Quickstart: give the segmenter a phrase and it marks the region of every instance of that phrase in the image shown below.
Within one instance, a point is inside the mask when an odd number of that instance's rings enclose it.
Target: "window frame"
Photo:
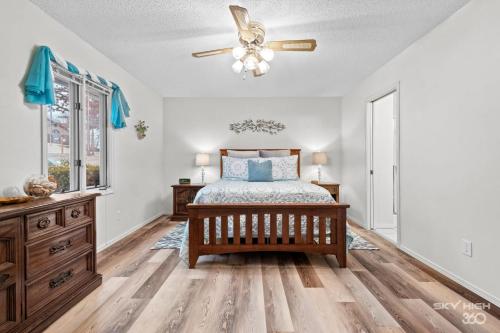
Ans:
[[[113,142],[112,129],[110,125],[111,95],[112,92],[110,88],[101,84],[91,81],[82,75],[72,73],[57,64],[51,63],[55,80],[57,79],[69,82],[74,96],[70,102],[72,107],[72,112],[77,115],[72,121],[72,128],[78,129],[77,136],[73,135],[71,140],[77,140],[77,143],[71,141],[71,155],[76,154],[75,161],[80,161],[79,165],[76,165],[76,171],[69,177],[78,177],[76,188],[63,193],[74,192],[97,192],[104,195],[113,193],[112,186],[112,151]],[[104,151],[101,155],[104,162],[104,167],[99,171],[105,176],[99,179],[105,179],[104,185],[97,187],[92,187],[88,188],[86,182],[86,156],[87,154],[85,141],[86,137],[86,96],[88,90],[99,95],[102,101],[104,120],[103,132],[104,136],[104,141],[100,143],[105,146]],[[41,135],[42,141],[41,153],[42,157],[41,168],[42,174],[48,175],[48,146],[47,137],[48,133],[47,122],[48,122],[47,115],[49,106],[41,106]]]
[[[108,181],[109,175],[108,160],[109,162],[108,151],[109,151],[108,146],[109,142],[108,138],[109,134],[107,129],[109,128],[108,110],[109,110],[108,106],[109,94],[108,94],[93,86],[90,86],[87,82],[85,91],[82,93],[84,94],[85,106],[82,110],[81,120],[83,118],[82,125],[82,143],[83,147],[82,151],[83,155],[81,158],[82,164],[86,172],[86,159],[87,153],[85,140],[87,136],[85,125],[87,120],[86,118],[87,114],[86,110],[87,104],[86,102],[87,92],[96,96],[100,99],[100,108],[99,112],[103,120],[100,124],[100,129],[103,137],[101,137],[101,151],[100,158],[101,156],[100,165],[102,166],[100,169],[100,184],[104,179],[104,184],[97,187],[89,187],[86,182],[87,178],[85,173],[84,184],[86,190],[103,189],[110,187]]]

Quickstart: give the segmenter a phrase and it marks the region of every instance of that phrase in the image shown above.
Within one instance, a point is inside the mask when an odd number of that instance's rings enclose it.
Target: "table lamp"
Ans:
[[[327,156],[325,152],[313,152],[312,157],[312,162],[313,164],[318,166],[318,183],[322,182],[321,181],[321,166],[326,164],[327,162]]]
[[[202,184],[205,184],[205,172],[204,167],[209,165],[209,159],[210,161],[209,154],[205,153],[199,153],[197,154],[196,155],[195,162],[196,166],[200,166],[201,168],[201,174]]]

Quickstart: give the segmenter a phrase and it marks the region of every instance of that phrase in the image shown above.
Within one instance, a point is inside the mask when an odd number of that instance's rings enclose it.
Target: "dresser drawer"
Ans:
[[[63,228],[63,209],[58,209],[35,214],[27,215],[25,219],[26,240],[32,240],[53,232],[58,232],[56,231]]]
[[[82,202],[77,204],[65,207],[65,222],[66,226],[72,225],[80,223],[84,223],[89,221],[92,219],[91,206],[91,201]]]
[[[46,305],[55,300],[64,301],[64,294],[71,291],[72,288],[84,282],[93,276],[93,258],[92,251],[82,255],[71,262],[62,266],[41,278],[34,281],[26,285],[26,308],[28,317],[32,315],[37,311],[44,308]]]
[[[26,250],[26,279],[30,279],[43,271],[50,269],[62,261],[86,250],[91,249],[93,245],[92,230],[92,225],[86,225],[57,236],[41,241],[29,244],[25,246]]]

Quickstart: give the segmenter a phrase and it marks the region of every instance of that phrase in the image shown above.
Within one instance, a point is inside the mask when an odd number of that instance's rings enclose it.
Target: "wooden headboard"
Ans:
[[[279,150],[290,150],[290,155],[296,155],[298,156],[297,171],[299,179],[300,177],[300,155],[301,149],[285,149],[287,148],[279,149],[238,149],[227,148],[223,149],[220,149],[220,177],[222,177],[223,173],[223,161],[222,157],[224,156],[228,156],[228,150],[243,151],[253,151],[258,150],[270,151]]]

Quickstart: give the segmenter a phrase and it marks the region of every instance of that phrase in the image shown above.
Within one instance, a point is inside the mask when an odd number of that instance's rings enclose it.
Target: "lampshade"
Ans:
[[[233,47],[232,53],[234,58],[239,60],[240,59],[246,54],[246,52],[245,48],[241,47],[235,47],[234,49]]]
[[[238,74],[242,71],[243,67],[243,62],[239,60],[237,60],[232,66],[233,71]]]
[[[260,72],[264,74],[268,72],[270,68],[270,66],[266,61],[262,60],[258,65],[258,67],[260,71]]]
[[[203,153],[200,153],[196,154],[195,162],[196,166],[208,166],[209,164],[209,154]]]
[[[262,57],[263,59],[267,61],[271,61],[274,57],[274,51],[271,49],[267,48],[263,48],[259,53]]]
[[[324,152],[313,152],[312,156],[312,160],[313,164],[318,165],[323,165],[327,163],[327,154]]]

